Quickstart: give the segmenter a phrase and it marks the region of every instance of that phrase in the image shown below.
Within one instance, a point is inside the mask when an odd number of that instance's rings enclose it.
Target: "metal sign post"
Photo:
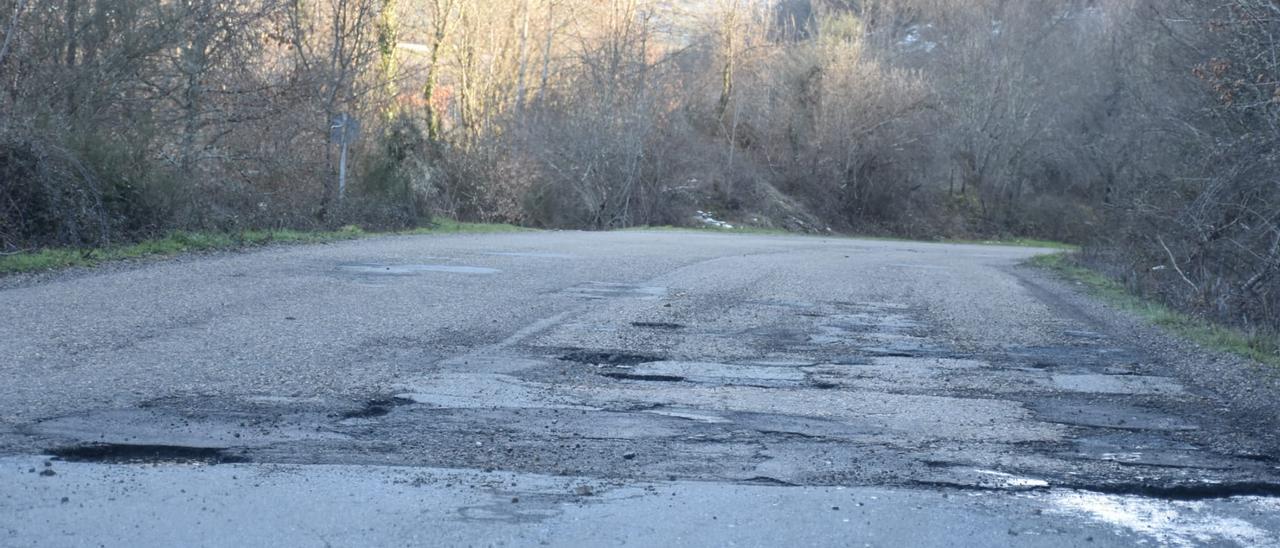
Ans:
[[[338,198],[340,202],[345,195],[346,181],[346,167],[349,144],[359,138],[360,130],[360,122],[348,113],[341,113],[330,123],[330,140],[339,144],[341,149],[339,171]]]

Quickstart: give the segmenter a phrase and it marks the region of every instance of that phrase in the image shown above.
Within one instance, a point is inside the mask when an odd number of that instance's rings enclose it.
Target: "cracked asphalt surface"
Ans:
[[[8,281],[0,301],[0,546],[342,545],[638,545],[1040,546],[1280,546],[1280,461],[1274,375],[1170,341],[1020,263],[1039,249],[824,238],[674,232],[542,233],[381,238],[318,246],[283,247]]]

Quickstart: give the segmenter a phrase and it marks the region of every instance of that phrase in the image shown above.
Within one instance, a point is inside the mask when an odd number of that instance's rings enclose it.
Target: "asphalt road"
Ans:
[[[7,281],[0,304],[0,546],[490,545],[925,546],[1280,546],[1280,464],[1271,382],[1247,379],[1269,375],[1168,340],[1020,263],[1043,249],[682,232],[543,233],[381,238],[318,246],[284,247]]]

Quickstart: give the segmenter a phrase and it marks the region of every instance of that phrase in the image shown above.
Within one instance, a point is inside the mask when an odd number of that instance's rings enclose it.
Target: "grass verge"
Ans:
[[[431,226],[396,232],[367,232],[353,225],[334,231],[265,230],[252,230],[230,233],[177,231],[160,238],[146,240],[133,244],[100,248],[52,248],[0,256],[0,275],[97,265],[106,262],[149,257],[171,256],[190,252],[234,250],[280,243],[292,244],[322,243],[385,235],[411,235],[514,232],[529,230],[511,225],[468,223],[441,219],[433,221]]]
[[[909,242],[1004,246],[1044,248],[1071,251],[1079,250],[1079,246],[1055,241],[1022,238],[990,240],[952,239],[928,240],[897,237],[836,233],[815,233],[793,232],[782,229],[739,226],[732,228],[722,228],[710,226],[700,227],[679,227],[666,225],[640,226],[623,229],[627,231],[690,232],[703,232],[735,234],[797,236]]]
[[[1065,251],[1077,251],[1080,249],[1077,245],[1047,240],[1043,240],[1023,238],[1013,238],[1015,239],[992,240],[944,240],[944,243],[989,245],[1041,248],[1054,249]]]
[[[642,225],[619,229],[623,231],[677,232],[718,233],[729,234],[773,235],[790,236],[825,236],[821,234],[811,234],[799,232],[793,232],[782,229],[753,227],[747,226],[735,226],[731,228],[725,228],[710,226],[689,226],[685,227],[668,225]]]
[[[1280,367],[1280,340],[1273,334],[1251,333],[1205,320],[1177,310],[1134,293],[1113,279],[1076,263],[1067,252],[1033,257],[1028,264],[1054,272],[1067,280],[1085,286],[1090,293],[1117,307],[1133,313],[1147,321],[1208,348],[1233,354],[1276,367]]]

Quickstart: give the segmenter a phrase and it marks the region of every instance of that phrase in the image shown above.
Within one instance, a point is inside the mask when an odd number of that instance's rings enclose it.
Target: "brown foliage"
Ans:
[[[320,3],[268,0],[153,2],[86,0],[0,0],[0,176],[0,244],[9,249],[43,245],[89,245],[172,228],[303,227],[342,223],[400,226],[423,222],[432,214],[551,227],[604,229],[645,224],[692,224],[694,210],[708,210],[736,224],[900,234],[920,237],[1036,236],[1088,243],[1093,257],[1138,287],[1209,315],[1254,327],[1280,324],[1280,156],[1280,73],[1273,36],[1280,36],[1272,0],[1227,0],[1220,5],[1178,0],[1032,2],[936,0],[670,2],[654,0],[338,0]],[[329,121],[342,112],[364,121],[363,138],[351,148],[351,195],[337,194],[338,148],[330,140]]]

